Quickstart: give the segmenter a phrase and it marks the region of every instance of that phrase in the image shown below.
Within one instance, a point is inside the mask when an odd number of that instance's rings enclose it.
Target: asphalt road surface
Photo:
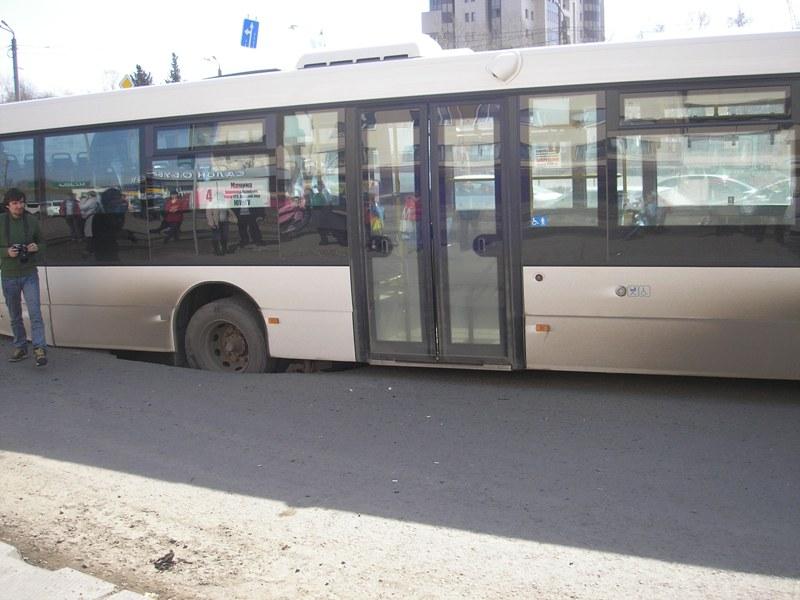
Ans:
[[[800,598],[800,382],[787,382],[538,372],[506,373],[363,367],[331,373],[230,376],[117,359],[108,353],[54,348],[48,367],[0,362],[0,539],[17,546],[30,561],[53,568],[70,566],[138,592],[179,599],[326,598]],[[158,570],[153,562],[171,552],[174,556]]]

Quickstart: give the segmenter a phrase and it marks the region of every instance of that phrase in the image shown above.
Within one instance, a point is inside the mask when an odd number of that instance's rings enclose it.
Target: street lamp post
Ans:
[[[222,76],[222,73],[220,64],[216,56],[211,56],[209,57],[204,57],[204,60],[216,63],[217,67],[217,76],[220,77]]]
[[[4,20],[0,20],[0,29],[6,30],[12,34],[12,40],[11,44],[13,67],[14,86],[15,94],[15,100],[19,102],[20,98],[19,79],[18,73],[17,50],[17,43],[14,31]]]

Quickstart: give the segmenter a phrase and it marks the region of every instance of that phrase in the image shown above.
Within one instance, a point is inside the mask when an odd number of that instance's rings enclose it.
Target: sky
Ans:
[[[429,8],[429,0],[226,0],[212,4],[195,0],[138,0],[131,2],[84,0],[0,0],[0,18],[16,31],[20,79],[37,90],[57,95],[115,90],[123,76],[134,71],[137,63],[153,75],[155,84],[168,78],[172,52],[177,54],[183,80],[197,80],[214,76],[218,70],[228,73],[267,68],[292,68],[302,53],[323,46],[329,48],[354,47],[412,40],[421,35],[420,14]],[[607,41],[619,42],[657,36],[679,37],[697,32],[696,15],[701,10],[711,19],[703,33],[782,31],[793,27],[785,0],[605,0]],[[260,22],[257,48],[240,47],[243,21],[247,18]],[[0,53],[0,89],[13,88],[11,51]],[[728,28],[728,21],[740,9],[753,21],[740,31]],[[0,30],[0,47],[10,48],[11,34]],[[792,0],[796,15],[800,20],[800,0]]]

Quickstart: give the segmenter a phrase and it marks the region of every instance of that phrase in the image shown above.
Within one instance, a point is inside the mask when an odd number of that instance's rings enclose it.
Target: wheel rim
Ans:
[[[230,323],[216,323],[209,329],[207,341],[211,356],[218,370],[237,372],[246,370],[249,360],[247,340],[239,329]]]

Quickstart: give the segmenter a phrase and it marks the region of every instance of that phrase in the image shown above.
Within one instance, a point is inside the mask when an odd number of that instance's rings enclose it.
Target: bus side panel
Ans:
[[[333,267],[266,267],[264,275],[256,278],[249,276],[247,286],[261,306],[267,325],[270,354],[277,357],[355,362],[355,346],[352,293],[349,267],[337,266]]]
[[[268,326],[270,352],[275,356],[335,360],[353,360],[355,349],[349,267],[255,267],[251,266],[199,267],[184,266],[114,267],[92,266],[88,267],[48,267],[54,340],[57,345],[68,346],[159,351],[174,351],[176,347],[172,321],[178,304],[193,288],[210,282],[227,284],[239,288],[256,302],[265,318],[278,317],[280,323]]]
[[[51,313],[54,343],[61,346],[158,351],[173,351],[171,320],[174,304],[186,288],[187,282],[180,276],[186,269],[175,267],[158,268],[146,267],[114,267],[98,266],[47,267],[51,305]]]
[[[793,379],[800,379],[800,269],[586,268],[525,267],[524,271],[525,291],[526,367],[535,369],[582,370]]]
[[[353,331],[353,320],[352,313],[318,310],[282,310],[271,309],[262,311],[267,324],[270,354],[276,357],[315,360],[325,360],[351,362],[356,361]]]

